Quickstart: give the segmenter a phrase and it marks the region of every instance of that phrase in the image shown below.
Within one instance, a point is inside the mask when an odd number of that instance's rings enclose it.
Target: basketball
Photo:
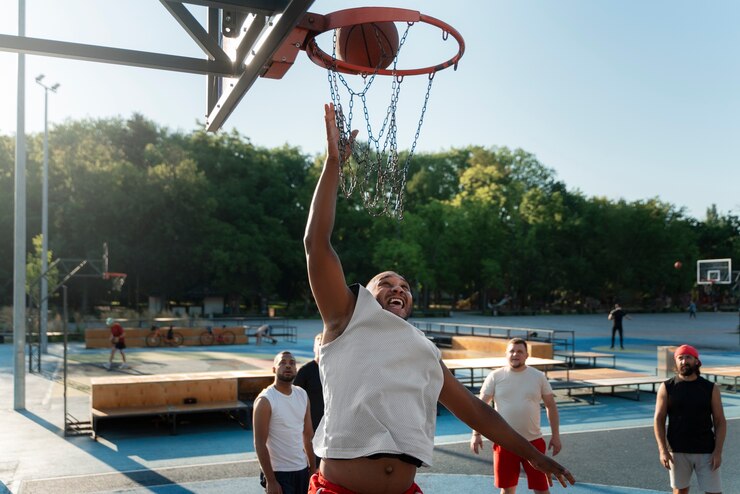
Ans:
[[[674,264],[674,268],[677,269],[681,269],[682,265],[683,264],[679,261],[676,261]]]
[[[350,64],[363,66],[373,69],[385,69],[393,62],[399,47],[399,41],[398,32],[393,22],[376,22],[372,23],[358,24],[339,28],[337,54],[339,59]]]

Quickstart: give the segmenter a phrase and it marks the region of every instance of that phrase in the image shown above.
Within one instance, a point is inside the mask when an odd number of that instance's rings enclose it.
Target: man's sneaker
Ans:
[[[129,367],[128,366],[126,363],[122,363],[119,368],[121,369],[125,369]]]
[[[111,369],[111,365],[110,363],[106,363],[103,365],[105,369],[109,370]]]

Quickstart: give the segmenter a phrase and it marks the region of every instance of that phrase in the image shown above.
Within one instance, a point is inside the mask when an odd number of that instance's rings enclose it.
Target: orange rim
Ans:
[[[307,44],[306,53],[313,62],[324,68],[333,68],[338,72],[357,75],[364,74],[376,74],[402,77],[409,75],[434,74],[438,71],[451,67],[456,67],[465,50],[465,43],[460,33],[450,25],[436,18],[422,14],[420,12],[406,9],[379,7],[363,7],[337,11],[324,16],[323,30],[315,33]],[[437,27],[448,35],[452,36],[458,42],[458,51],[453,57],[439,64],[415,69],[378,69],[349,63],[335,58],[323,51],[316,42],[315,35],[342,27],[373,22],[404,22],[411,23],[422,22]]]

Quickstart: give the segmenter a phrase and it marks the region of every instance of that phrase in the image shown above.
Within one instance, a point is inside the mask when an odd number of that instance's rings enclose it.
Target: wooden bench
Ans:
[[[701,373],[708,378],[708,377],[712,376],[715,383],[717,383],[719,378],[725,378],[733,381],[733,385],[728,385],[731,392],[737,392],[738,386],[738,382],[740,379],[740,366],[716,366],[714,367],[701,367]]]
[[[565,361],[572,367],[574,367],[577,359],[585,359],[591,362],[592,367],[596,367],[597,363],[597,359],[612,359],[612,368],[616,368],[616,355],[608,353],[585,351],[573,351],[571,352],[554,352],[554,356],[565,358]]]
[[[548,377],[553,390],[567,390],[568,396],[572,396],[572,389],[588,389],[590,393],[590,402],[594,405],[598,388],[609,388],[611,396],[628,398],[628,396],[617,394],[617,388],[626,388],[635,392],[635,399],[639,401],[641,388],[642,385],[651,385],[653,394],[655,390],[655,385],[664,382],[667,378],[658,376],[609,368],[592,368],[549,372]]]
[[[655,385],[662,383],[667,379],[663,377],[652,375],[641,375],[632,377],[618,378],[610,378],[587,380],[583,381],[593,386],[592,391],[592,404],[595,400],[595,396],[598,388],[606,387],[611,389],[610,395],[617,397],[628,398],[629,396],[621,394],[616,394],[617,388],[627,388],[631,389],[634,387],[636,401],[640,400],[641,385],[651,385],[651,392],[656,393]]]
[[[451,349],[441,349],[442,353],[444,359],[455,358],[501,357],[505,355],[506,348],[509,340],[503,338],[499,338],[482,336],[452,336]],[[529,356],[544,359],[552,359],[553,355],[553,351],[552,344],[538,341],[527,341]]]
[[[482,385],[491,370],[507,366],[509,360],[505,357],[488,357],[486,358],[455,358],[443,359],[444,364],[458,380],[471,389]],[[529,357],[526,362],[528,366],[536,367],[543,371],[547,374],[553,367],[565,365],[563,361],[533,357]]]
[[[90,328],[85,330],[85,340],[86,348],[110,348],[110,330],[107,328]],[[151,332],[150,328],[124,328],[124,333],[126,346],[130,348],[146,347],[146,338]],[[201,335],[208,330],[203,327],[173,327],[173,332],[183,335],[183,346],[197,346],[201,345]],[[213,333],[217,336],[224,331],[231,331],[235,336],[234,344],[248,344],[248,337],[243,326],[232,327],[213,328]],[[160,335],[164,338],[170,326],[159,326]],[[215,341],[214,345],[220,344]]]
[[[225,412],[237,418],[241,425],[248,429],[251,425],[252,403],[261,390],[270,385],[275,377],[270,371],[259,370],[255,371],[230,371],[91,378],[91,421],[94,439],[98,435],[99,422],[104,419],[144,416],[160,416],[170,424],[172,434],[176,433],[177,416],[181,414],[211,412]]]
[[[569,369],[557,371],[554,371],[548,374],[548,378],[555,380],[576,380],[599,379],[619,378],[641,376],[646,374],[610,368],[587,368],[585,369]]]
[[[515,327],[496,325],[483,325],[454,322],[445,323],[430,321],[409,320],[409,322],[427,335],[436,337],[440,335],[484,337],[502,339],[507,341],[518,336],[530,342],[534,341],[547,343],[562,351],[574,349],[575,341],[575,333],[571,330],[558,330],[539,328],[540,329]],[[551,354],[549,357],[545,356],[543,358],[551,358]]]

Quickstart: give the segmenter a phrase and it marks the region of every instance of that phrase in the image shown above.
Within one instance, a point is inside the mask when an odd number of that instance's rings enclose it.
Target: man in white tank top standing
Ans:
[[[324,326],[319,365],[324,393],[325,413],[314,438],[314,448],[322,460],[319,473],[312,476],[309,493],[342,494],[361,492],[368,494],[414,494],[422,492],[414,482],[417,467],[432,464],[437,401],[475,430],[529,461],[534,467],[546,473],[549,481],[554,474],[561,484],[574,483],[574,478],[564,467],[541,453],[507,424],[497,412],[469,392],[442,363],[440,351],[416,328],[406,322],[411,312],[413,301],[409,282],[397,273],[388,271],[376,275],[366,286],[347,286],[341,262],[331,243],[339,181],[340,157],[338,146],[339,137],[334,106],[330,104],[324,106],[327,137],[327,157],[313,197],[304,239],[309,280]]]
[[[555,456],[561,451],[561,444],[559,430],[559,415],[551,387],[544,373],[525,364],[528,357],[527,342],[520,338],[514,338],[507,343],[506,354],[508,365],[493,371],[488,375],[480,391],[480,399],[487,403],[495,402],[495,408],[513,428],[528,440],[541,452],[545,453],[546,447],[540,427],[540,401],[544,402],[551,431],[549,446]],[[494,444],[494,466],[495,486],[501,489],[501,494],[515,494],[519,478],[520,468],[524,468],[528,482],[528,487],[536,494],[550,494],[547,478],[543,473],[531,467],[527,461],[508,451],[499,444]],[[482,447],[481,434],[474,430],[470,442],[470,449],[477,454]]]
[[[307,492],[310,475],[315,471],[314,455],[311,442],[313,435],[308,397],[303,389],[292,384],[296,375],[296,361],[290,352],[284,351],[276,356],[273,363],[274,383],[262,391],[255,402],[253,417],[254,444],[261,470],[260,481],[268,494],[303,494]]]

